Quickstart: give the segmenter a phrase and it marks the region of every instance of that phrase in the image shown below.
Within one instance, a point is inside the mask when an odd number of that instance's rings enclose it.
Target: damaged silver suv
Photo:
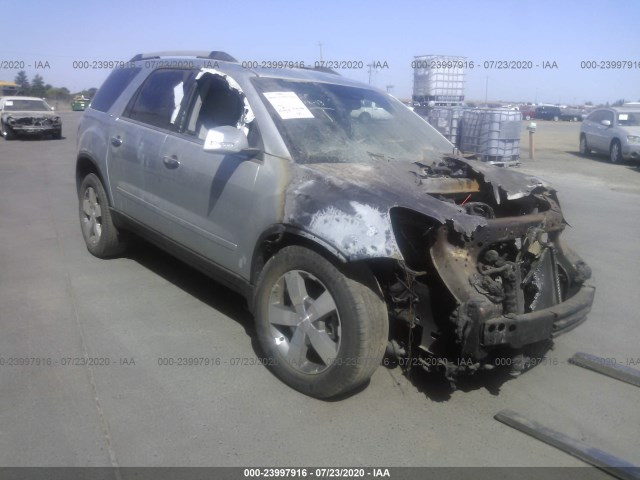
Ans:
[[[560,239],[566,224],[553,189],[539,179],[454,155],[452,145],[425,121],[389,95],[333,73],[307,69],[249,70],[222,52],[139,55],[109,76],[82,118],[79,129],[76,174],[81,229],[89,252],[100,258],[121,254],[128,233],[136,233],[244,295],[254,315],[260,344],[274,374],[290,386],[313,397],[328,398],[353,390],[367,381],[388,353],[430,370],[440,370],[449,380],[495,366],[497,358],[513,359],[513,365],[525,365],[527,348],[567,331],[583,322],[593,302],[594,288],[586,283],[591,271]],[[383,117],[362,119],[352,113],[371,103],[387,112]]]

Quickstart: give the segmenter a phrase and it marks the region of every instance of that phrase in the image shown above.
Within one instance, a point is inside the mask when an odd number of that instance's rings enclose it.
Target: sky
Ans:
[[[12,0],[0,0],[3,40],[0,44],[0,80],[12,81],[22,65],[30,78],[39,73],[46,83],[76,91],[99,86],[110,72],[94,62],[129,59],[138,53],[172,50],[226,51],[240,61],[283,61],[313,63],[321,58],[334,61],[352,61],[357,68],[339,70],[342,75],[368,83],[402,98],[411,97],[413,82],[412,60],[415,55],[433,54],[462,56],[474,62],[474,68],[466,70],[465,97],[470,100],[515,101],[560,104],[604,103],[622,99],[640,101],[640,2],[633,0],[592,1],[554,0],[506,1],[488,0],[394,1],[274,0],[216,1],[113,0],[106,2],[62,0],[28,9]],[[531,62],[531,69],[483,68],[491,62]],[[624,61],[633,68],[585,68],[606,61]],[[386,67],[370,74],[366,65],[374,62]]]

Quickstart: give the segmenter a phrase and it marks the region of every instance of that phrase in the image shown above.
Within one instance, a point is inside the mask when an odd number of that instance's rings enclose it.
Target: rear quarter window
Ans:
[[[141,70],[141,68],[128,68],[124,69],[117,69],[113,71],[105,81],[94,97],[91,103],[91,108],[103,112],[107,112],[126,88]]]

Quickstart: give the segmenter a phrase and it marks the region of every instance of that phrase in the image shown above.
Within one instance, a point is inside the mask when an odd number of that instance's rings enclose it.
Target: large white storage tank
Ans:
[[[437,55],[415,56],[412,65],[414,73],[413,101],[425,105],[431,102],[435,105],[452,105],[461,104],[464,99],[464,89],[466,57]]]
[[[520,152],[520,139],[522,119],[522,114],[517,111],[502,109],[473,109],[464,111],[458,132],[459,138],[459,150],[464,153],[474,153],[480,160],[501,165],[510,165],[518,163]]]

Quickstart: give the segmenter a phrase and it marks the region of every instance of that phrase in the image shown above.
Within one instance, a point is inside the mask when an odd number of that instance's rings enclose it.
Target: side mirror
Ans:
[[[236,154],[248,149],[249,147],[247,137],[243,131],[231,126],[222,126],[208,130],[203,147],[204,151],[226,154]]]
[[[607,127],[611,126],[611,121],[609,120],[601,120],[601,124]]]

